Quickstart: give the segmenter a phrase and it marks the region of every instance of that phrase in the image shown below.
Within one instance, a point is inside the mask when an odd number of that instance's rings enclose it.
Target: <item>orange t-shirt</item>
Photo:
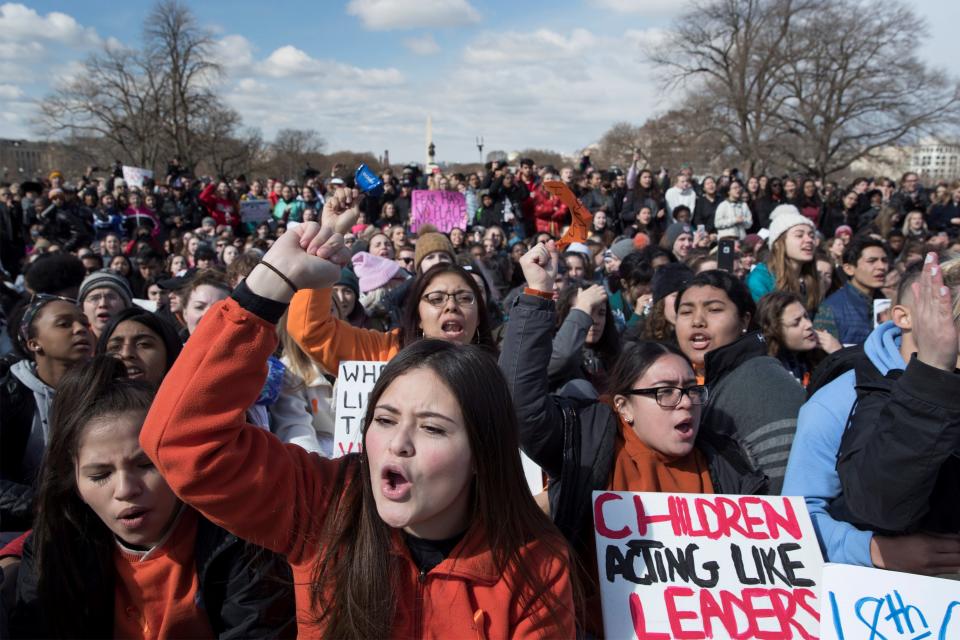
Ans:
[[[197,512],[184,506],[177,520],[164,541],[146,553],[131,551],[118,544],[114,554],[114,565],[117,573],[114,607],[114,638],[215,638],[206,612],[197,605],[199,586],[195,560],[195,548],[198,520]]]

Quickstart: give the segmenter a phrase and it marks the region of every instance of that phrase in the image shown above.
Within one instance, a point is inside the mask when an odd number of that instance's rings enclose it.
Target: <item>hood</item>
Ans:
[[[12,365],[10,371],[27,387],[38,396],[45,397],[48,401],[52,401],[53,389],[40,379],[37,375],[32,361],[24,359],[19,361]]]
[[[887,321],[876,327],[869,335],[864,343],[864,351],[870,360],[882,375],[886,375],[891,369],[906,369],[906,364],[900,352],[902,332],[892,321]]]
[[[726,375],[750,359],[767,355],[767,345],[762,335],[758,330],[743,335],[742,337],[730,344],[710,352],[705,356],[705,379],[707,384],[711,386],[716,384]]]

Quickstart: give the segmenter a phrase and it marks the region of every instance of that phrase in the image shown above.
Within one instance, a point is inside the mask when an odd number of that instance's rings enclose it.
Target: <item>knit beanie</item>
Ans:
[[[633,237],[633,247],[637,250],[641,250],[647,247],[650,243],[650,237],[646,233],[640,232]]]
[[[624,258],[635,250],[632,238],[625,238],[611,244],[610,250],[612,254],[622,261]]]
[[[430,254],[439,251],[446,252],[450,257],[452,262],[456,260],[453,246],[449,239],[443,234],[438,232],[428,232],[417,239],[415,247],[415,269],[419,269],[420,264],[423,259]]]
[[[664,245],[668,250],[673,248],[673,246],[679,236],[685,233],[689,235],[693,233],[691,226],[689,224],[682,222],[675,222],[668,227],[664,236],[666,245]]]
[[[581,242],[572,242],[566,248],[565,252],[574,252],[579,253],[587,257],[587,259],[592,260],[593,256],[592,252],[587,245]]]
[[[399,264],[394,261],[378,257],[366,252],[359,252],[352,257],[352,263],[359,282],[360,292],[365,293],[377,289],[385,285],[396,276],[400,268]]]
[[[679,291],[694,277],[693,271],[686,265],[682,263],[669,263],[662,266],[655,271],[651,284],[654,304],[672,293]]]
[[[81,284],[78,297],[78,303],[82,304],[86,296],[93,290],[100,288],[110,288],[117,292],[123,300],[126,307],[132,306],[133,295],[128,282],[123,276],[108,270],[101,270],[88,275]]]
[[[335,284],[334,286],[345,286],[350,288],[359,299],[360,293],[360,286],[358,278],[354,272],[347,268],[342,268],[340,278]]]
[[[794,205],[782,204],[774,208],[771,214],[769,228],[769,235],[767,239],[768,246],[772,247],[780,236],[794,226],[803,225],[807,225],[814,229],[816,228],[812,220],[802,215]]]

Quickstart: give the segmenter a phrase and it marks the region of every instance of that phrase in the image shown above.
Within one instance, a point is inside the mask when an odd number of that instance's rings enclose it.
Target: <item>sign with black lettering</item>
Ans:
[[[729,638],[779,640],[818,638],[819,631],[819,593],[823,559],[803,499],[794,497],[751,496],[593,491],[594,524],[605,633],[607,638],[650,640]]]
[[[335,422],[333,452],[334,458],[355,452],[360,452],[362,444],[361,435],[366,409],[367,399],[387,362],[374,361],[345,361],[340,363],[335,392]]]

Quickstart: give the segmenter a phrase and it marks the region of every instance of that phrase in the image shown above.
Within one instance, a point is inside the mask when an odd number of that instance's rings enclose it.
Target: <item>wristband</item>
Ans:
[[[539,297],[548,300],[553,300],[554,296],[553,292],[549,292],[536,289],[528,287],[525,287],[523,293],[529,295]]]
[[[291,288],[294,293],[298,293],[298,289],[290,279],[278,269],[274,266],[264,260],[262,260],[258,263],[268,268],[274,272],[278,276]]]

